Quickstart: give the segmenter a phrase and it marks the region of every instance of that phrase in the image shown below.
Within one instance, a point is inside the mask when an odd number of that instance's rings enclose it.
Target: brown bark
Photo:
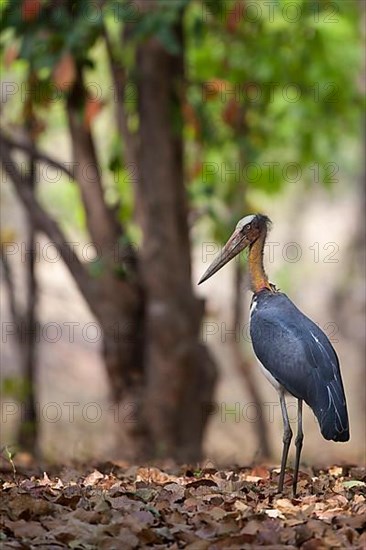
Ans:
[[[207,402],[211,402],[216,374],[215,365],[204,346],[199,341],[199,331],[203,310],[202,303],[194,297],[191,286],[190,247],[187,220],[187,205],[183,176],[183,151],[180,101],[183,88],[183,52],[182,27],[181,22],[175,32],[181,46],[181,54],[171,55],[156,38],[151,38],[138,47],[138,102],[140,125],[140,153],[139,157],[140,173],[138,196],[142,211],[142,226],[144,238],[141,254],[141,263],[147,302],[146,307],[146,327],[148,343],[146,352],[147,384],[145,406],[145,417],[149,430],[151,451],[156,455],[172,456],[181,461],[197,460],[200,456],[203,433],[207,418]]]
[[[28,229],[27,242],[26,248],[29,252],[26,256],[25,268],[26,282],[26,308],[24,318],[24,323],[25,327],[24,336],[21,340],[24,364],[23,365],[24,394],[23,401],[22,419],[19,430],[18,441],[21,448],[31,452],[35,455],[38,455],[38,437],[39,427],[36,409],[36,377],[37,355],[36,338],[37,322],[36,309],[38,294],[38,288],[35,271],[36,251],[35,241],[36,237],[36,230],[31,216],[26,211]],[[29,160],[30,168],[29,183],[33,193],[36,185],[36,165],[34,157],[30,155]]]
[[[7,289],[9,308],[12,319],[16,326],[20,328],[22,321],[22,317],[19,311],[16,297],[16,293],[14,281],[12,272],[8,257],[7,256],[4,247],[0,244],[0,259],[3,267],[4,279]],[[19,337],[19,333],[14,333]]]

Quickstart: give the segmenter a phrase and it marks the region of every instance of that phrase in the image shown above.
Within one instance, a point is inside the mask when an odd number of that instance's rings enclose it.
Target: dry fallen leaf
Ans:
[[[338,466],[334,466],[328,470],[329,474],[335,477],[338,477],[342,475],[343,473],[343,468]]]
[[[241,500],[236,499],[234,504],[234,508],[240,512],[241,512],[242,515],[246,515],[246,513],[248,513],[252,510],[251,507],[246,504]]]
[[[285,519],[285,516],[277,509],[267,509],[263,511],[271,518],[278,518]]]
[[[5,519],[3,525],[13,533],[16,538],[25,538],[33,539],[42,536],[46,533],[45,529],[43,528],[41,524],[35,521],[25,521],[24,519],[13,521]]]
[[[86,486],[90,485],[91,486],[95,485],[98,481],[104,478],[104,475],[98,471],[96,470],[93,471],[93,472],[86,477],[83,484]]]
[[[364,470],[360,467],[343,467],[340,476],[335,468],[317,471],[313,478],[302,472],[301,491],[296,499],[291,498],[291,473],[286,476],[289,483],[283,496],[274,495],[275,472],[264,467],[217,470],[213,467],[197,469],[176,466],[141,468],[127,464],[105,463],[93,468],[69,468],[48,470],[53,474],[34,475],[35,467],[26,475],[24,470],[20,481],[8,470],[0,479],[1,496],[0,505],[3,548],[36,548],[40,550],[58,550],[69,547],[76,550],[103,549],[167,548],[174,550],[186,548],[207,550],[257,548],[264,546],[275,549],[298,548],[309,550],[365,547],[366,509]]]
[[[291,516],[298,514],[299,510],[298,506],[294,506],[290,500],[285,498],[281,498],[277,500],[276,499],[275,506],[277,510],[278,510],[286,516],[290,515]]]

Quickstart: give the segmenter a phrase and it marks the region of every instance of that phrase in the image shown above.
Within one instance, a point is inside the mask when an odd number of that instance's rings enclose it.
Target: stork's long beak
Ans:
[[[227,263],[248,246],[250,242],[247,236],[243,235],[240,230],[235,230],[227,242],[218,256],[214,260],[203,275],[198,283],[199,284],[203,283],[219,270]]]

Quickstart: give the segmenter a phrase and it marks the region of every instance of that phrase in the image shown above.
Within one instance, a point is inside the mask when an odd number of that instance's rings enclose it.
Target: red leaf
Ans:
[[[75,81],[76,75],[76,69],[74,60],[70,52],[68,52],[63,55],[54,69],[53,74],[53,79],[55,84],[60,90],[65,91],[69,89]]]
[[[226,24],[226,27],[229,32],[233,34],[236,30],[239,25],[241,20],[244,16],[244,2],[241,0],[237,0],[235,3],[234,7],[228,12],[228,16]]]
[[[31,21],[35,19],[39,16],[41,8],[41,1],[39,0],[23,0],[22,9],[22,18],[26,21]]]
[[[201,127],[200,122],[195,110],[193,106],[187,102],[185,102],[182,107],[182,109],[183,117],[186,123],[187,124],[193,128],[196,136],[200,135]]]
[[[200,161],[198,161],[194,163],[195,164],[191,167],[190,174],[190,178],[193,179],[197,177],[201,174],[203,165],[204,164]]]
[[[4,64],[7,69],[11,66],[13,62],[17,59],[18,55],[18,47],[14,44],[13,44],[6,48],[6,49],[4,53]]]
[[[84,114],[84,123],[88,129],[90,127],[94,119],[95,119],[102,109],[104,105],[102,101],[89,98],[87,98]]]
[[[222,118],[224,122],[228,125],[232,127],[235,127],[236,123],[237,123],[240,110],[238,102],[236,99],[232,98],[228,103],[224,110],[222,114]]]

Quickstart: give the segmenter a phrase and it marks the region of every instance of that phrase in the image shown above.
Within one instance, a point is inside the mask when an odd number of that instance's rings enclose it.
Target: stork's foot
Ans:
[[[291,476],[291,471],[286,470],[282,477],[280,473],[276,494],[281,494],[288,493],[291,484],[292,491],[292,495],[295,499],[298,495],[297,487],[299,474],[294,471]]]
[[[275,494],[278,494],[283,495],[288,494],[290,487],[293,482],[293,479],[291,474],[291,470],[286,469],[283,473],[283,477],[280,472],[276,492]]]
[[[278,484],[277,490],[277,494],[281,494],[282,496],[283,492],[284,479],[280,479],[279,483]]]
[[[279,477],[276,494],[283,494],[283,490],[284,486],[286,472],[285,472],[279,474]]]

